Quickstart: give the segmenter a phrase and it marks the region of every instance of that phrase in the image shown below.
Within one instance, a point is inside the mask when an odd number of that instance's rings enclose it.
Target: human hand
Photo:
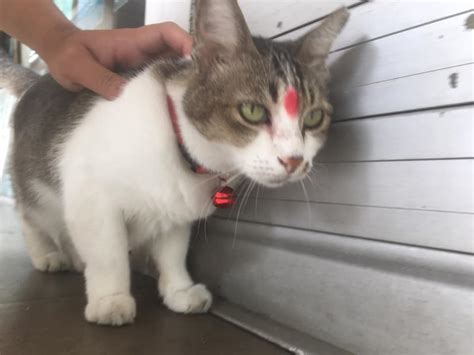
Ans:
[[[61,35],[57,40],[49,41],[47,47],[37,51],[48,64],[51,75],[65,88],[73,91],[77,91],[85,87],[110,100],[116,99],[126,82],[125,78],[113,72],[116,68],[125,69],[137,68],[145,62],[159,55],[172,54],[181,56],[190,54],[192,49],[192,40],[189,34],[174,23],[167,22],[133,29],[99,30],[81,30],[75,29]]]

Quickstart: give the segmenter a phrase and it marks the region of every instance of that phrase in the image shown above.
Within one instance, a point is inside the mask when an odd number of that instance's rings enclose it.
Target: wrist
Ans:
[[[52,56],[53,56],[57,53],[58,49],[62,47],[66,44],[72,34],[80,31],[80,29],[70,22],[62,22],[64,23],[59,23],[46,29],[42,35],[38,39],[33,48],[47,63]]]

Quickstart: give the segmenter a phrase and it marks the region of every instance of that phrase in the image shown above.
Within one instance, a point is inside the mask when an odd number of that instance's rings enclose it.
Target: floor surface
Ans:
[[[234,355],[247,355],[288,354],[288,352],[222,320],[210,315],[180,315],[165,309],[158,298],[154,280],[138,274],[133,275],[133,293],[137,301],[137,317],[133,325],[117,328],[99,326],[87,323],[83,316],[85,301],[83,279],[82,275],[71,273],[46,274],[34,270],[27,255],[23,239],[18,227],[13,206],[0,200],[0,355],[53,355],[57,354],[84,355],[106,354],[121,355],[159,354],[166,355]]]

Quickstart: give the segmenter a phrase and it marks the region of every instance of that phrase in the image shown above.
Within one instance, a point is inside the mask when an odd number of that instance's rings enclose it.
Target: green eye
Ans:
[[[324,117],[324,113],[321,109],[317,109],[307,113],[304,117],[304,127],[309,129],[316,128],[322,123]]]
[[[267,112],[264,106],[256,104],[244,103],[239,106],[239,111],[242,117],[249,122],[255,124],[263,123],[267,121],[268,117]]]

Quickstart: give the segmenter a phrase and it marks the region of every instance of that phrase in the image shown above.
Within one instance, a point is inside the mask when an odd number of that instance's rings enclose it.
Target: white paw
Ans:
[[[203,313],[208,311],[212,303],[212,295],[203,284],[196,284],[184,289],[168,293],[164,297],[164,302],[167,307],[175,312],[186,313]]]
[[[72,271],[75,271],[80,273],[84,272],[85,268],[85,265],[81,260],[74,258],[72,260]]]
[[[66,255],[58,251],[54,251],[40,257],[36,257],[32,259],[33,264],[35,268],[41,271],[46,272],[55,272],[69,270],[71,266],[69,260]]]
[[[135,301],[131,295],[121,293],[123,294],[116,294],[102,297],[96,300],[91,300],[87,305],[85,311],[85,316],[88,321],[104,325],[109,325],[118,326],[129,323],[132,323],[136,314],[136,308]]]

